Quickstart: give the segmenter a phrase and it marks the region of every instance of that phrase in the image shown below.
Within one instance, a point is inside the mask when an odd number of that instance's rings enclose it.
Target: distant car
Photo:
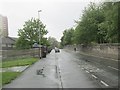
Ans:
[[[59,48],[56,48],[55,46],[55,53],[60,52]]]

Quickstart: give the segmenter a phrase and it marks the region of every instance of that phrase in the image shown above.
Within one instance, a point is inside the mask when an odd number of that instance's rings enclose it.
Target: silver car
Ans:
[[[60,52],[59,48],[55,47],[55,53]]]

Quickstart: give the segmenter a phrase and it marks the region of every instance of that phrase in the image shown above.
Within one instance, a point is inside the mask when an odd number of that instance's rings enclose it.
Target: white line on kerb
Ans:
[[[109,66],[107,67],[111,68],[115,70],[119,70],[119,69]]]
[[[92,78],[93,76],[96,80],[98,78],[96,76],[92,74]]]
[[[109,85],[104,82],[105,81],[100,81],[101,83],[108,87]]]

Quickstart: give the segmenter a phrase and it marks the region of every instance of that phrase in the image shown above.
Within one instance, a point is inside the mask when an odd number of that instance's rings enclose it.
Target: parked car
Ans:
[[[55,47],[55,53],[60,52],[59,48]]]
[[[42,58],[46,58],[47,51],[47,47],[46,46],[42,46],[41,49]]]
[[[47,51],[47,53],[50,53],[52,51],[52,47],[50,46],[48,46]]]

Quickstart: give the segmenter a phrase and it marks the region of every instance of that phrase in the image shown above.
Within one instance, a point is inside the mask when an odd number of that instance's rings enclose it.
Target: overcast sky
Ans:
[[[59,42],[64,30],[72,27],[76,25],[75,24],[74,20],[79,20],[80,16],[81,16],[84,9],[90,2],[97,2],[100,0],[2,0],[0,4],[0,14],[8,17],[9,36],[13,37],[17,37],[17,35],[18,29],[22,28],[22,27],[24,24],[24,22],[32,18],[33,17],[38,18],[38,10],[42,10],[42,12],[40,12],[40,18],[42,22],[46,25],[46,29],[47,29],[49,33],[48,32],[47,37],[50,36],[55,37]]]

